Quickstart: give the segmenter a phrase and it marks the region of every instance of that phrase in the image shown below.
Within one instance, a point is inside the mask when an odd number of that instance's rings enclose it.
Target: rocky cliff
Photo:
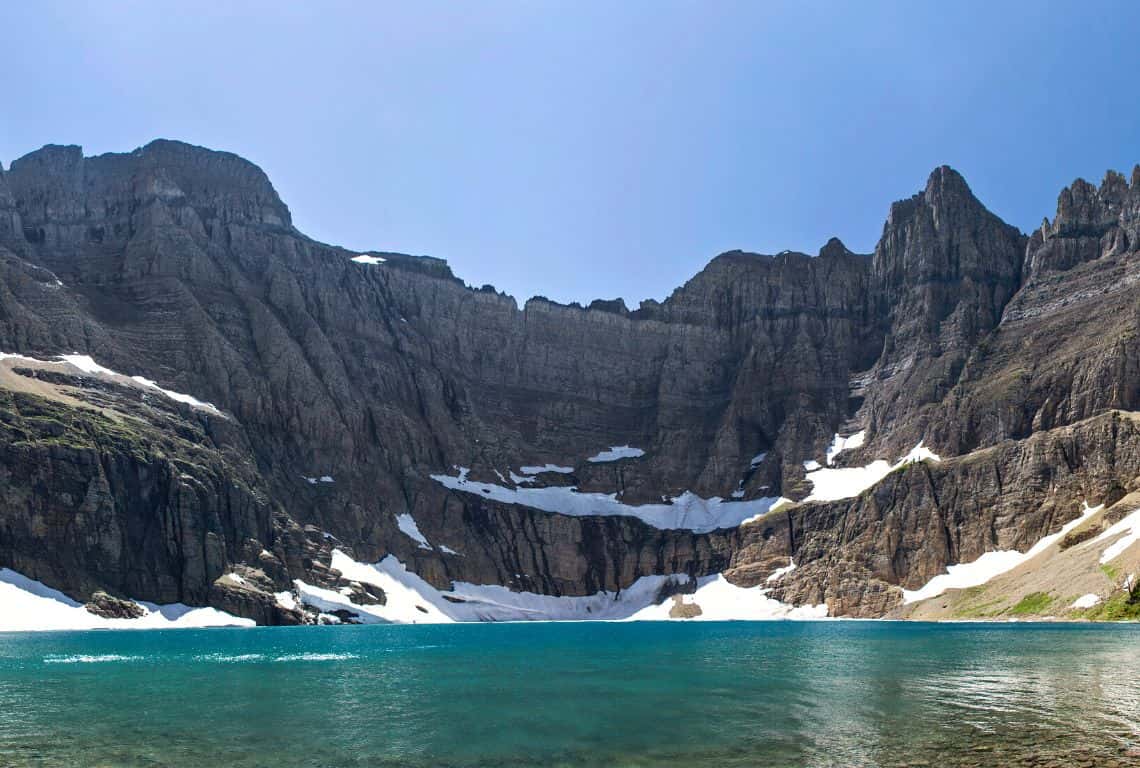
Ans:
[[[210,605],[267,623],[313,620],[302,601],[280,597],[304,584],[384,605],[384,590],[333,568],[334,549],[371,564],[390,556],[440,591],[458,584],[503,585],[516,592],[569,597],[626,590],[646,576],[727,577],[741,587],[762,585],[792,558],[797,567],[764,589],[789,604],[826,604],[832,614],[881,615],[941,570],[994,549],[1024,548],[1094,503],[1134,489],[1136,434],[1113,413],[1140,409],[1136,341],[1140,179],[1110,174],[1099,189],[1080,181],[1062,193],[1055,219],[1027,238],[987,211],[955,171],[937,168],[922,193],[892,206],[875,254],[855,254],[833,239],[816,255],[723,253],[664,302],[596,301],[586,308],[468,288],[440,260],[382,252],[357,253],[313,241],[298,231],[265,174],[243,158],[159,140],[131,153],[85,158],[78,147],[45,146],[0,173],[0,450],[0,564],[85,601],[96,591],[134,600]],[[820,498],[825,472],[896,458],[921,441],[943,460],[907,465],[842,498]],[[827,450],[835,434],[865,437],[842,453]]]

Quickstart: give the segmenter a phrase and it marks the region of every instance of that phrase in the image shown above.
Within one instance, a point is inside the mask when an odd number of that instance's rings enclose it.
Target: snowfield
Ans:
[[[860,467],[838,468],[822,467],[815,461],[804,462],[806,477],[813,485],[812,492],[803,501],[832,501],[855,497],[875,485],[889,474],[911,463],[926,461],[940,461],[940,457],[929,450],[921,442],[893,465],[884,460],[878,460]],[[860,432],[845,440],[837,435],[828,451],[828,464],[843,450],[862,445],[864,432]],[[850,443],[858,438],[856,446]],[[833,452],[838,444],[839,449]]]
[[[429,542],[419,529],[413,517],[407,513],[402,513],[396,516],[397,525],[400,531],[417,542],[419,548],[424,549],[431,550],[432,548]]]
[[[984,584],[993,578],[1007,572],[1042,553],[1059,540],[1067,533],[1103,509],[1103,505],[1091,508],[1086,505],[1083,513],[1077,518],[1067,523],[1056,533],[1045,536],[1024,553],[1013,550],[988,551],[972,562],[948,566],[946,573],[936,576],[918,590],[903,590],[904,605],[940,595],[948,589],[963,589]]]
[[[608,450],[602,451],[586,460],[592,463],[601,463],[617,461],[622,459],[637,458],[644,456],[646,451],[626,445],[622,446],[613,446]]]
[[[691,492],[686,492],[669,503],[629,505],[619,501],[616,494],[580,493],[573,487],[510,487],[469,480],[467,468],[460,468],[457,476],[434,474],[430,478],[452,490],[474,494],[498,502],[525,506],[547,512],[572,516],[626,516],[635,517],[656,528],[667,530],[680,529],[701,533],[724,528],[733,528],[766,513],[783,500],[779,497],[767,497],[745,501],[725,500],[719,497],[704,499]]]
[[[366,606],[356,605],[337,592],[297,582],[297,592],[302,602],[324,613],[342,609],[357,613],[364,623],[435,623],[497,621],[608,620],[669,620],[673,599],[655,603],[665,586],[679,587],[692,583],[688,576],[660,575],[642,577],[620,592],[602,591],[588,596],[555,596],[513,591],[503,586],[454,582],[450,592],[437,590],[390,555],[373,565],[356,562],[341,550],[334,550],[332,564],[347,579],[380,587],[387,595],[386,605]],[[694,593],[682,596],[683,603],[701,607],[700,620],[802,619],[827,617],[826,605],[794,607],[769,597],[764,587],[736,588],[720,574],[697,579]]]
[[[129,629],[196,628],[221,626],[244,627],[254,626],[253,620],[236,617],[213,608],[194,608],[181,604],[160,605],[135,601],[148,612],[143,616],[133,619],[106,619],[88,612],[82,604],[45,585],[6,568],[0,568],[0,631],[82,630],[87,629]]]

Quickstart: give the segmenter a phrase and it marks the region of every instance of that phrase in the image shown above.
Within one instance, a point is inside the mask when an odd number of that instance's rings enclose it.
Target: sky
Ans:
[[[1098,183],[1109,167],[1127,172],[1140,160],[1140,99],[1136,99],[1138,2],[748,2],[641,0],[614,2],[250,2],[246,3],[62,2],[0,4],[0,77],[5,103],[0,121],[0,161],[4,164],[47,143],[81,144],[88,155],[133,149],[161,136],[238,153],[264,168],[305,234],[347,248],[397,251],[445,258],[466,283],[492,285],[521,299],[534,295],[585,303],[595,298],[662,299],[723,250],[816,252],[833,235],[860,253],[873,251],[891,202],[917,193],[935,166],[952,164],[991,211],[1026,231],[1054,215],[1058,192],[1078,176]]]

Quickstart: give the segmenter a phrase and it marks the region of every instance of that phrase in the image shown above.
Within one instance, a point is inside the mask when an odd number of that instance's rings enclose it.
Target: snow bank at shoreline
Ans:
[[[107,619],[88,612],[84,605],[45,585],[7,568],[0,568],[0,631],[32,631],[100,629],[154,629],[171,628],[246,627],[254,626],[253,620],[236,617],[213,608],[203,607],[196,608],[180,604],[159,605],[140,601],[134,601],[146,611],[145,615],[134,619]]]

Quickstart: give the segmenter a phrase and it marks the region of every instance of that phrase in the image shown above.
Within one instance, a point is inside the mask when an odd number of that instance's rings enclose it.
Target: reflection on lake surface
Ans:
[[[0,766],[733,766],[1140,766],[1140,627],[1076,625],[947,625],[851,622],[715,624],[538,624],[25,634],[0,634]]]

